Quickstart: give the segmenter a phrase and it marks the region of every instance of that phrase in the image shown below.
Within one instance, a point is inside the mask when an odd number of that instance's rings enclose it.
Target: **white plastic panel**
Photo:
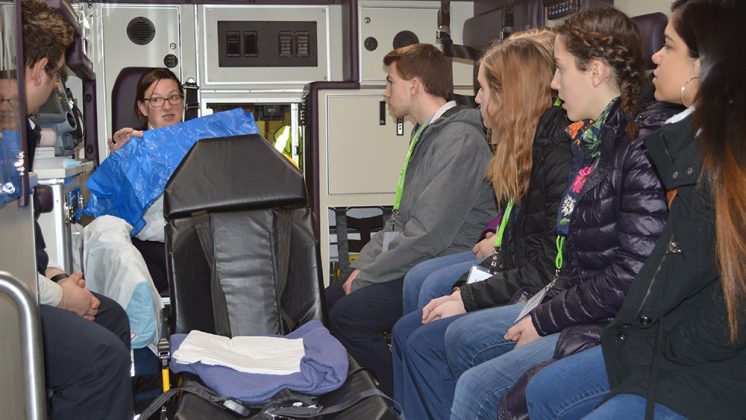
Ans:
[[[380,103],[384,89],[364,89],[360,90],[322,90],[318,92],[319,126],[319,159],[318,166],[320,182],[319,190],[319,236],[324,280],[329,279],[330,243],[329,230],[330,222],[328,209],[336,207],[372,207],[392,205],[399,172],[408,148],[409,136],[413,127],[412,120],[405,120],[402,135],[397,135],[395,121],[386,108],[385,125],[379,125]]]
[[[365,92],[346,95],[328,95],[326,100],[327,148],[327,158],[329,163],[327,177],[329,195],[348,194],[367,194],[394,193],[401,165],[407,150],[411,124],[407,123],[402,135],[396,135],[395,121],[390,115],[386,115],[385,125],[379,125],[380,103],[384,98],[380,95]]]
[[[331,80],[330,48],[332,42],[329,37],[330,13],[335,14],[334,25],[341,25],[341,21],[337,21],[336,14],[327,6],[285,6],[253,5],[247,6],[225,5],[205,5],[200,7],[200,32],[198,36],[202,41],[199,47],[202,51],[200,67],[202,71],[202,89],[226,88],[231,89],[261,85],[295,85],[300,88],[308,82]],[[317,32],[317,67],[218,67],[218,21],[315,21]]]
[[[93,26],[91,30],[93,42],[89,45],[97,78],[98,144],[101,157],[108,156],[107,137],[111,135],[111,92],[115,81],[121,70],[126,67],[164,67],[164,57],[169,54],[176,55],[179,64],[171,69],[182,81],[191,76],[196,78],[195,51],[193,44],[193,35],[188,31],[182,33],[182,13],[187,12],[183,23],[186,28],[193,28],[193,6],[138,4],[96,4],[87,9],[89,19]],[[135,17],[147,17],[155,26],[155,34],[152,41],[145,45],[138,45],[131,41],[127,35],[127,26]],[[183,56],[183,51],[187,51],[187,56]],[[187,68],[187,74],[182,72]]]
[[[645,1],[633,0],[614,0],[614,6],[627,14],[627,15],[632,17],[650,13],[661,12],[669,16],[670,16],[670,10],[673,0],[649,0]]]
[[[106,85],[111,89],[121,69],[125,67],[141,66],[146,67],[164,67],[164,57],[169,54],[175,55],[181,64],[182,51],[180,47],[181,39],[179,28],[180,16],[180,7],[163,5],[101,5],[103,38],[103,47],[106,63]],[[127,26],[131,20],[137,17],[146,17],[154,23],[155,33],[153,40],[145,45],[137,45],[127,37]],[[177,76],[181,76],[181,67],[178,65],[171,69]]]
[[[361,0],[359,4],[360,64],[360,82],[364,84],[384,85],[386,73],[382,58],[394,48],[393,41],[397,33],[405,30],[413,32],[421,42],[436,45],[437,17],[441,2],[431,1],[384,1],[380,0],[372,1]],[[463,23],[473,15],[473,2],[451,2],[451,35],[455,44],[462,43]],[[453,67],[454,75],[454,86],[461,87],[472,86],[473,78],[473,63],[468,61],[454,61]],[[365,40],[370,37],[377,41],[377,48],[371,51],[365,47]]]

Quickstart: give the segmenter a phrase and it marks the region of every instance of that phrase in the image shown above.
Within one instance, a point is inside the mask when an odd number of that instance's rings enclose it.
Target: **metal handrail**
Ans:
[[[21,322],[22,343],[26,378],[25,385],[27,418],[31,420],[46,420],[46,408],[43,357],[41,329],[39,310],[36,300],[28,290],[25,285],[8,272],[0,271],[0,293],[4,293],[18,306]]]

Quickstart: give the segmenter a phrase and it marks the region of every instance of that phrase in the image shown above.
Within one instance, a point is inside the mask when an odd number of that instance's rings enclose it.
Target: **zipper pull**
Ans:
[[[492,274],[494,274],[497,272],[498,258],[498,253],[500,252],[500,248],[496,247],[495,246],[494,251],[494,252],[492,256],[489,269]]]
[[[545,286],[545,290],[548,291],[557,281],[559,277],[560,269],[556,267],[554,276],[551,282]]]

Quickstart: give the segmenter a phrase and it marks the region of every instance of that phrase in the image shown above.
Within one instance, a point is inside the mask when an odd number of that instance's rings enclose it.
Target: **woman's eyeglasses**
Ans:
[[[148,101],[151,107],[162,107],[166,100],[172,105],[177,105],[181,103],[184,99],[184,95],[178,93],[165,97],[155,97],[145,98],[142,100]]]

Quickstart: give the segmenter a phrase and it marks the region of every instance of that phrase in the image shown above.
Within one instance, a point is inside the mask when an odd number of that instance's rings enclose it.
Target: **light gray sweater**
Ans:
[[[485,168],[492,155],[485,138],[480,112],[475,109],[456,107],[449,110],[423,130],[411,156],[404,183],[404,187],[399,212],[386,222],[385,230],[392,230],[393,224],[400,233],[390,244],[387,251],[382,251],[383,231],[374,235],[351,266],[361,271],[352,284],[353,291],[375,283],[383,283],[403,278],[407,271],[420,262],[439,256],[470,250],[479,238],[483,226],[493,218],[497,212],[493,190],[485,178]]]

